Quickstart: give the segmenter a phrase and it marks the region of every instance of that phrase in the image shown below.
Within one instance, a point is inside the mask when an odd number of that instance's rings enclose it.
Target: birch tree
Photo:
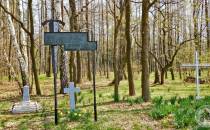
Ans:
[[[60,93],[64,93],[64,87],[68,86],[67,68],[67,57],[66,52],[65,52],[63,47],[61,46],[59,47],[60,53],[60,57],[59,55],[60,63],[60,80],[61,86]],[[54,9],[56,10],[52,10],[55,16],[53,17],[57,20],[61,20],[61,7],[62,1],[60,0],[55,0],[55,7]],[[61,31],[61,26],[57,25],[59,29],[57,30],[54,31]],[[52,2],[54,2],[53,0]]]
[[[26,68],[28,68],[28,60],[27,47],[27,43],[26,39],[27,41],[26,37],[25,32],[22,28],[20,28],[21,38],[22,47],[23,49],[22,48],[24,58],[26,63]],[[19,18],[20,16],[20,21],[24,22],[22,21],[24,21],[23,12],[23,1],[19,1],[19,10],[20,12],[19,16],[20,14]],[[28,71],[27,72],[28,74]]]
[[[11,17],[8,13],[4,14],[6,15],[8,25],[8,29],[10,33],[13,47],[14,47],[16,54],[18,62],[19,62],[21,74],[22,80],[22,84],[23,86],[28,85],[29,85],[28,71],[27,72],[27,68],[28,70],[26,61],[24,58],[23,54],[21,52],[20,47],[17,41],[16,30],[15,32],[14,24]],[[5,0],[4,3],[6,11],[7,10],[11,9],[10,8],[9,4],[9,0]]]

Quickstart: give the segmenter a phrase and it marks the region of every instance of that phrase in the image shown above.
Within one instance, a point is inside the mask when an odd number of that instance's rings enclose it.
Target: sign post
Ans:
[[[55,122],[56,126],[58,123],[58,118],[57,103],[57,55],[56,57],[57,53],[57,49],[56,44],[51,44],[51,48],[52,64],[53,69],[54,81],[54,108]],[[47,24],[48,22],[49,24],[49,31],[52,32],[58,32],[59,30],[59,23],[63,25],[64,27],[65,23],[59,20],[48,20],[42,23],[43,26]]]
[[[94,120],[97,121],[96,95],[96,90],[95,77],[96,73],[95,60],[95,52],[97,49],[97,42],[95,41],[89,41],[88,38],[88,33],[86,32],[55,32],[50,30],[50,32],[45,32],[44,35],[44,41],[45,45],[50,45],[52,48],[53,67],[54,77],[54,82],[55,100],[55,124],[57,124],[57,101],[56,86],[57,88],[56,80],[57,76],[56,67],[56,59],[54,47],[58,45],[64,45],[64,50],[67,51],[93,51],[93,85],[94,103]],[[47,22],[51,23],[48,25],[54,24],[55,21],[52,20],[52,24],[51,21],[45,21],[43,24],[44,26]],[[62,21],[56,20],[56,21],[57,23]],[[51,27],[49,28],[55,28],[53,27],[49,26]]]
[[[93,68],[93,85],[94,99],[94,120],[97,121],[97,110],[96,97],[96,86],[95,81],[96,69],[96,65],[95,67],[96,62],[95,51],[93,51],[93,66],[92,64]]]

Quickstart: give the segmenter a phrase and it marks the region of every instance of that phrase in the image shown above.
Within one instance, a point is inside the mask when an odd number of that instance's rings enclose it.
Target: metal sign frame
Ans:
[[[58,45],[64,45],[65,52],[66,51],[92,51],[93,53],[93,65],[92,63],[93,71],[93,85],[94,103],[94,120],[97,121],[97,113],[96,94],[96,84],[95,80],[96,70],[96,63],[95,52],[97,49],[97,42],[95,41],[89,41],[88,38],[88,32],[54,32],[54,23],[59,23],[63,25],[64,27],[65,23],[59,20],[47,20],[42,23],[43,26],[49,23],[49,26],[50,32],[44,32],[44,41],[45,45],[50,45],[52,50],[52,62],[54,77],[54,96],[55,118],[55,122],[56,126],[58,123],[57,104],[57,69],[55,51],[55,47]],[[61,37],[66,38],[62,35],[69,35],[67,34],[71,35],[80,34],[84,34],[82,35],[86,38],[81,40],[82,37],[78,37],[77,35],[77,39],[73,39],[73,40],[68,37],[69,41],[66,39],[64,39],[68,41],[63,41],[65,40]],[[53,36],[54,34],[54,39],[51,39],[49,38]],[[76,47],[72,45],[80,46],[78,47]],[[58,36],[58,35],[60,35],[60,39]],[[47,39],[46,36],[46,35],[48,35]],[[57,39],[56,38],[57,35]]]

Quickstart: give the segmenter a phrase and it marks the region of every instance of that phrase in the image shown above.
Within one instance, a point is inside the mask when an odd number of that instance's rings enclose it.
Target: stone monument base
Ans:
[[[41,107],[37,102],[27,101],[22,101],[24,102],[19,102],[14,104],[12,108],[11,112],[15,114],[23,113],[27,113],[38,112],[41,108]]]

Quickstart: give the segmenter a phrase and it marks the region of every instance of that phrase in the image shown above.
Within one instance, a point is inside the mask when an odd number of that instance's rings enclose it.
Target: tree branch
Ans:
[[[10,12],[2,5],[2,2],[0,2],[0,6],[3,10],[3,11],[12,17],[12,19],[13,19],[18,23],[19,23],[22,29],[30,36],[31,36],[31,32],[25,27],[23,22],[18,19]]]
[[[149,5],[148,9],[150,9],[157,1],[158,0],[153,0]]]
[[[149,53],[155,60],[160,66],[162,69],[163,67],[163,66],[156,55],[151,51],[149,49]],[[134,38],[135,42],[137,45],[137,47],[138,45],[141,49],[142,47],[138,41],[137,40],[135,36]]]

